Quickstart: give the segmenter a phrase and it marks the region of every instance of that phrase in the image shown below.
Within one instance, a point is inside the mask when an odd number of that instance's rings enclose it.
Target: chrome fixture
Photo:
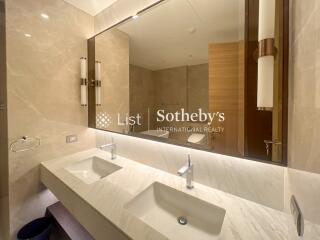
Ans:
[[[296,199],[294,195],[292,195],[290,202],[290,207],[291,213],[293,216],[294,222],[296,226],[298,236],[303,236],[304,232],[304,219],[300,208]]]
[[[106,144],[99,147],[102,151],[103,150],[106,148],[110,148],[111,150],[111,159],[113,160],[117,158],[116,151],[116,143],[115,145],[114,141],[112,137],[112,142],[110,144]]]
[[[193,187],[192,180],[193,182],[193,164],[191,162],[191,158],[189,153],[188,155],[188,160],[187,164],[180,169],[178,171],[178,175],[181,176],[186,176],[186,186],[188,189],[192,189]]]
[[[186,217],[181,216],[177,218],[178,223],[181,225],[187,225],[188,221]]]
[[[13,141],[10,145],[10,150],[15,153],[29,151],[37,149],[41,144],[41,142],[40,138],[34,137],[22,136],[22,137]]]
[[[281,145],[282,143],[278,141],[264,140],[264,142],[266,146],[267,157],[268,155],[269,157],[270,152],[270,148],[271,149],[273,145]]]

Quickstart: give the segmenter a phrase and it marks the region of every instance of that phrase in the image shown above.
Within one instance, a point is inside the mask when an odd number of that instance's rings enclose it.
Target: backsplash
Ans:
[[[290,213],[290,199],[292,195],[295,195],[305,219],[320,225],[319,204],[320,198],[320,194],[319,190],[320,186],[320,175],[303,171],[288,168],[288,169],[285,173],[285,211]]]
[[[282,210],[284,198],[283,192],[284,186],[284,174],[285,168],[279,166],[267,164],[203,151],[196,150],[139,138],[125,136],[120,134],[108,133],[97,131],[97,144],[101,145],[111,141],[112,136],[117,144],[117,150],[118,154],[136,161],[168,172],[173,174],[177,174],[177,170],[187,162],[187,154],[191,154],[191,158],[194,165],[194,180],[200,183],[244,198],[270,207],[275,209]]]

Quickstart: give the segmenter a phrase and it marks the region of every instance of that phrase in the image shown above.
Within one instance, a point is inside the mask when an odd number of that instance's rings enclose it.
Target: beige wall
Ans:
[[[290,36],[289,99],[289,124],[288,137],[289,141],[288,152],[288,169],[285,181],[286,186],[285,191],[285,206],[287,211],[290,212],[289,200],[292,194],[295,195],[304,214],[304,218],[320,225],[319,205],[320,199],[320,150],[319,146],[320,138],[320,60],[319,56],[320,48],[320,37],[319,33],[320,25],[320,2],[316,0],[303,1],[297,0],[291,0]]]
[[[6,106],[7,102],[6,85],[6,74],[5,33],[5,8],[4,1],[0,0],[0,240],[4,240],[8,239],[9,212],[8,209],[8,154],[7,149],[8,145],[7,126],[7,113]]]
[[[189,66],[187,68],[187,108],[189,113],[197,112],[200,107],[204,112],[208,112],[209,102],[209,94],[208,90],[209,86],[209,75],[208,64],[201,64],[197,65]]]
[[[320,37],[319,33],[320,25],[320,2],[316,0],[302,1],[292,0],[292,12],[291,27],[292,31],[290,51],[290,61],[289,96],[289,167],[312,172],[320,173],[320,150],[319,146],[320,138],[320,60],[319,56],[320,46]]]
[[[105,129],[118,132],[124,132],[127,128],[118,124],[118,114],[120,114],[120,121],[122,124],[129,113],[129,39],[128,35],[116,29],[113,29],[102,34],[96,37],[95,42],[95,56],[96,60],[101,61],[101,74],[102,86],[101,93],[102,97],[101,106],[97,106],[96,109],[97,114],[106,112],[111,118],[111,124]]]
[[[155,84],[152,71],[142,67],[130,65],[130,115],[133,116],[139,113],[142,117],[141,126],[134,126],[134,132],[139,132],[148,130],[148,114],[150,114],[150,129],[154,129],[155,127],[154,121],[151,120],[154,119],[155,97]],[[149,107],[149,113],[147,112]]]
[[[187,66],[182,66],[184,67],[179,67],[167,69],[159,70],[154,72],[153,76],[155,83],[156,92],[155,97],[155,103],[157,109],[163,109],[170,112],[174,112],[182,108],[187,109]]]
[[[20,153],[9,153],[10,226],[11,237],[25,223],[44,214],[45,207],[56,200],[41,184],[39,178],[39,163],[45,160],[86,149],[95,146],[94,131],[87,128],[87,109],[80,106],[80,91],[79,86],[80,80],[79,59],[87,54],[86,40],[93,34],[93,18],[61,0],[47,0],[43,1],[25,0],[6,0],[6,6],[7,14],[6,18],[7,36],[7,57],[9,140],[11,142],[24,135],[41,138],[41,145],[37,150]],[[72,144],[66,144],[65,137],[70,134],[75,134],[79,135],[79,142]],[[41,18],[40,13],[45,13],[51,17],[47,20]],[[24,37],[25,32],[31,34],[31,38]]]
[[[155,83],[155,109],[163,109],[167,113],[174,113],[183,109],[187,112],[197,112],[199,107],[202,107],[204,113],[208,108],[208,64],[198,64],[200,65],[184,66],[158,70],[153,72],[153,76]],[[171,122],[165,122],[157,122],[156,127],[200,127],[207,125],[202,123],[182,122],[175,121]],[[181,143],[186,143],[190,133],[183,131],[181,132],[170,132],[170,138],[177,140]]]
[[[155,89],[156,87],[155,96],[155,109],[159,110],[159,109],[163,110],[167,113],[173,113],[183,108],[187,111],[187,69],[186,65],[181,67],[178,67],[160,70],[154,71],[153,76],[155,83]],[[173,122],[165,122],[157,122],[155,127],[182,127],[186,123],[173,121]],[[186,142],[186,138],[185,134],[181,133],[170,132],[169,137],[183,143]]]

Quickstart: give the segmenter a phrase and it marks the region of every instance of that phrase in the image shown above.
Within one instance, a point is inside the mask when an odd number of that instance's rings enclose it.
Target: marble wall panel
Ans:
[[[61,0],[46,0],[42,1],[26,0],[6,0],[7,52],[7,62],[9,142],[26,135],[32,137],[37,137],[41,139],[41,146],[34,151],[19,153],[9,153],[9,178],[10,226],[11,238],[15,240],[15,234],[20,227],[31,220],[44,214],[45,207],[56,201],[55,197],[41,185],[39,177],[39,163],[48,159],[86,149],[95,146],[95,131],[87,128],[87,109],[80,106],[80,71],[79,67],[80,57],[85,57],[87,53],[87,39],[93,34],[94,18]],[[71,134],[78,134],[79,142],[72,144],[66,144],[65,136]],[[40,14],[47,14],[49,18],[43,18]]]

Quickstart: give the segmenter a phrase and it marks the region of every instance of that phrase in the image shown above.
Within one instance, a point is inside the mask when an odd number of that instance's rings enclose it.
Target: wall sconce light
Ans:
[[[274,77],[274,61],[276,50],[274,45],[275,33],[275,0],[259,0],[259,33],[258,37],[259,43],[258,73],[257,101],[257,110],[272,111],[273,107]]]
[[[81,71],[80,78],[81,81],[80,86],[81,104],[81,106],[87,106],[87,59],[83,57],[80,60],[80,67]]]
[[[96,106],[101,106],[101,75],[101,63],[100,61],[96,61],[95,64],[95,88]]]

